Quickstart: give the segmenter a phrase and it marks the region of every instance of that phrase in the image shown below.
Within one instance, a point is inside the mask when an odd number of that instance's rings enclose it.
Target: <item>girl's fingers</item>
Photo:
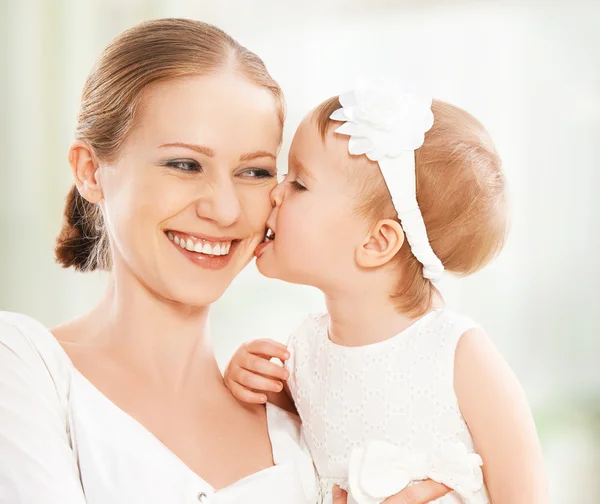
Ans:
[[[267,402],[267,397],[263,394],[256,392],[252,391],[237,383],[233,382],[229,384],[229,388],[231,392],[239,401],[247,403],[258,404],[263,404]]]
[[[252,354],[265,356],[268,359],[277,358],[283,361],[289,359],[290,355],[285,345],[279,342],[267,339],[259,339],[261,340],[256,340],[246,343],[242,346],[246,351]]]
[[[451,489],[440,483],[430,480],[426,480],[424,481],[408,487],[397,494],[383,501],[383,504],[426,504],[436,500],[447,494]]]
[[[268,378],[239,367],[235,372],[232,379],[236,381],[239,384],[247,388],[259,391],[266,391],[279,392],[283,390],[283,385],[281,381]]]
[[[279,365],[264,358],[251,354],[246,354],[243,359],[240,359],[240,367],[254,373],[268,377],[276,378],[278,380],[286,380],[289,376],[288,370]]]
[[[337,485],[333,487],[332,494],[332,504],[347,504],[347,493],[338,486]]]

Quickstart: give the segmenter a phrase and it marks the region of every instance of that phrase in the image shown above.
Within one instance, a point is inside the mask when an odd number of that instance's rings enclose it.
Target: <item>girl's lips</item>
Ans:
[[[267,225],[265,232],[265,236],[262,242],[255,248],[254,253],[254,257],[260,257],[268,245],[273,242],[275,238],[275,234],[272,227]]]
[[[268,246],[272,244],[273,240],[268,240],[270,241],[264,241],[258,245],[254,251],[254,256],[258,258],[262,255],[264,251]]]

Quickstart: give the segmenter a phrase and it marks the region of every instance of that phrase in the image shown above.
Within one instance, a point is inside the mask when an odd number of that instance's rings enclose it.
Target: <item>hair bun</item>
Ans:
[[[109,265],[109,249],[103,231],[103,219],[99,208],[82,197],[74,184],[67,196],[64,215],[65,219],[61,232],[57,239],[57,245],[55,249],[55,255],[57,262],[66,268],[73,267],[79,271],[92,271],[98,269],[107,269]]]

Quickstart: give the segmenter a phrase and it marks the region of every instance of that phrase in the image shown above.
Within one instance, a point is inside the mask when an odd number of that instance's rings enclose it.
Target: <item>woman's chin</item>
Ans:
[[[234,276],[220,277],[217,275],[204,276],[200,278],[190,274],[184,275],[173,275],[166,278],[163,277],[160,288],[155,290],[157,295],[175,304],[187,306],[191,308],[197,308],[209,306],[220,299],[233,280]]]
[[[202,288],[198,288],[193,291],[188,289],[173,289],[169,296],[164,297],[174,304],[190,309],[208,307],[218,300],[224,294],[224,289],[220,290],[214,288],[214,286],[208,290],[203,290]]]

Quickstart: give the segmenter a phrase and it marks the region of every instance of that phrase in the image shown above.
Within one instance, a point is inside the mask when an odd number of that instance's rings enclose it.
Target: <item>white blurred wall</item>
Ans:
[[[600,305],[597,291],[600,269],[596,254],[600,248],[600,205],[596,196],[600,183],[600,1],[574,1],[339,1],[320,2],[149,0],[36,0],[3,0],[0,21],[2,94],[0,192],[0,309],[26,312],[51,326],[85,310],[100,297],[105,280],[101,275],[82,275],[62,270],[53,263],[53,241],[60,227],[63,200],[72,181],[65,154],[72,137],[81,87],[96,57],[110,39],[129,26],[146,19],[170,16],[192,17],[218,25],[261,56],[286,93],[289,109],[280,171],[285,173],[286,155],[293,132],[303,115],[321,100],[350,88],[356,73],[410,75],[431,86],[435,96],[466,108],[483,122],[496,140],[510,185],[513,220],[511,236],[501,257],[484,271],[465,280],[448,279],[442,287],[449,302],[481,321],[515,369],[533,406],[547,458],[554,504],[600,502],[600,486],[595,475],[600,471]],[[252,265],[244,271],[213,311],[213,337],[221,363],[242,340],[257,337],[283,339],[307,313],[324,309],[319,292],[261,278]]]

